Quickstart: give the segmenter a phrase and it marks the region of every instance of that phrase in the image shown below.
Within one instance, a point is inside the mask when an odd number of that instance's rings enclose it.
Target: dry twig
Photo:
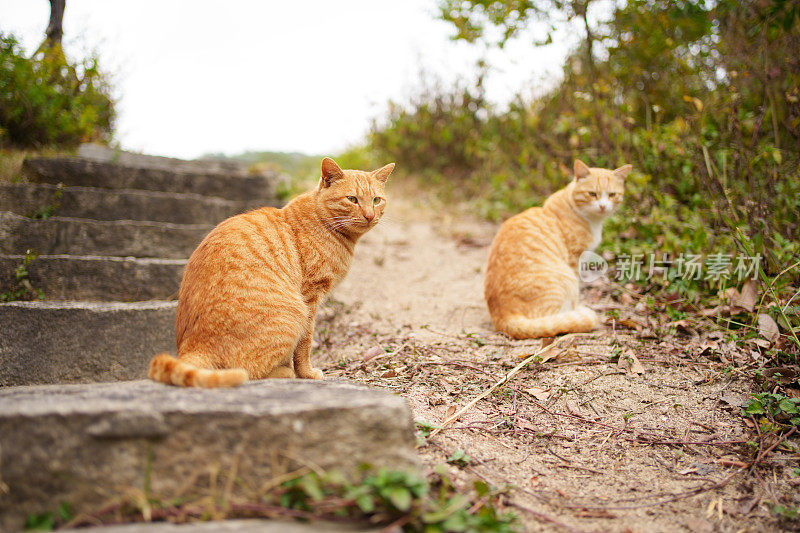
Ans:
[[[526,358],[509,372],[501,379],[491,387],[472,400],[466,405],[443,422],[440,427],[431,432],[430,437],[433,437],[451,423],[456,420],[479,401],[489,395],[496,389],[500,387],[509,381],[522,369],[546,351],[554,349],[558,345],[568,340],[584,334],[576,334],[574,333],[563,336],[551,344],[539,350]]]

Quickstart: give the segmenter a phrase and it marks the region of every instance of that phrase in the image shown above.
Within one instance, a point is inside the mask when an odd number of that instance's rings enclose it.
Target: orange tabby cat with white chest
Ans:
[[[377,224],[387,206],[384,185],[394,167],[392,163],[372,172],[342,169],[329,157],[322,161],[322,174],[318,187],[299,196],[280,209],[262,208],[227,219],[210,232],[190,257],[180,285],[176,323],[178,359],[164,352],[151,360],[149,377],[155,381],[182,386],[215,387],[236,386],[247,380],[271,377],[322,379],[323,373],[309,362],[317,306],[346,275],[351,264],[354,246],[360,237]]]
[[[578,258],[585,251],[594,249],[601,241],[603,221],[615,211],[622,201],[624,192],[624,181],[632,167],[628,164],[613,171],[588,167],[577,159],[574,166],[575,180],[548,198],[542,207],[533,207],[509,219],[503,223],[491,246],[484,287],[484,294],[495,328],[517,339],[553,336],[562,333],[591,331],[598,326],[597,313],[579,302]]]

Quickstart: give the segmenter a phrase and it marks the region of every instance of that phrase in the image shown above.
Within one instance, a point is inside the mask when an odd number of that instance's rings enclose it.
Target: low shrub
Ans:
[[[49,146],[73,147],[83,142],[96,141],[108,142],[111,138],[115,116],[114,104],[107,76],[99,69],[96,56],[71,64],[58,47],[41,49],[31,58],[26,57],[15,36],[0,34],[0,146],[4,145],[25,148],[39,148]]]

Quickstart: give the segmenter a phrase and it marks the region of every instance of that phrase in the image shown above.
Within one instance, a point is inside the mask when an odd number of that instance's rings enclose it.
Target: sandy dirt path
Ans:
[[[449,465],[451,477],[467,491],[476,477],[508,490],[508,505],[527,531],[769,531],[782,527],[768,511],[770,501],[798,490],[790,471],[797,459],[778,452],[758,478],[740,472],[748,453],[745,442],[753,437],[739,413],[751,385],[736,368],[735,359],[747,357],[719,338],[710,350],[690,327],[658,328],[640,304],[621,303],[607,286],[601,284],[584,291],[590,306],[613,315],[602,330],[569,343],[550,361],[529,366],[433,438],[423,440],[418,452],[427,469],[444,462],[457,450],[464,450],[470,461]],[[541,341],[514,341],[493,332],[482,294],[483,271],[495,225],[441,215],[422,217],[419,213],[436,211],[436,207],[407,199],[394,200],[381,223],[358,243],[354,264],[346,280],[335,291],[318,318],[314,356],[328,377],[343,377],[391,390],[406,397],[417,421],[434,426],[495,383],[524,357],[540,348]]]

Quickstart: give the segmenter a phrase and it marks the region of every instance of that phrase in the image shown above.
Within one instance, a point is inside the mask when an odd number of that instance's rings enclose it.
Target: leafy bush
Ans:
[[[474,481],[473,488],[476,503],[471,502],[467,496],[457,491],[447,476],[445,467],[439,466],[429,482],[415,473],[381,469],[365,478],[358,484],[350,484],[338,474],[319,475],[310,473],[283,483],[281,489],[280,504],[284,507],[320,515],[324,518],[328,512],[340,517],[355,519],[370,517],[373,523],[400,524],[403,531],[438,532],[479,531],[509,533],[517,530],[517,518],[511,513],[502,513],[496,508],[501,495],[482,481]]]
[[[775,393],[756,393],[743,405],[742,416],[757,415],[760,417],[768,417],[770,422],[775,426],[779,426],[784,425],[800,427],[800,399],[787,397],[781,394]]]
[[[6,144],[20,147],[71,146],[90,141],[110,141],[115,116],[114,105],[106,76],[99,70],[96,58],[92,57],[71,65],[65,58],[59,47],[42,49],[32,58],[26,58],[18,42],[13,36],[0,34],[0,145]]]

